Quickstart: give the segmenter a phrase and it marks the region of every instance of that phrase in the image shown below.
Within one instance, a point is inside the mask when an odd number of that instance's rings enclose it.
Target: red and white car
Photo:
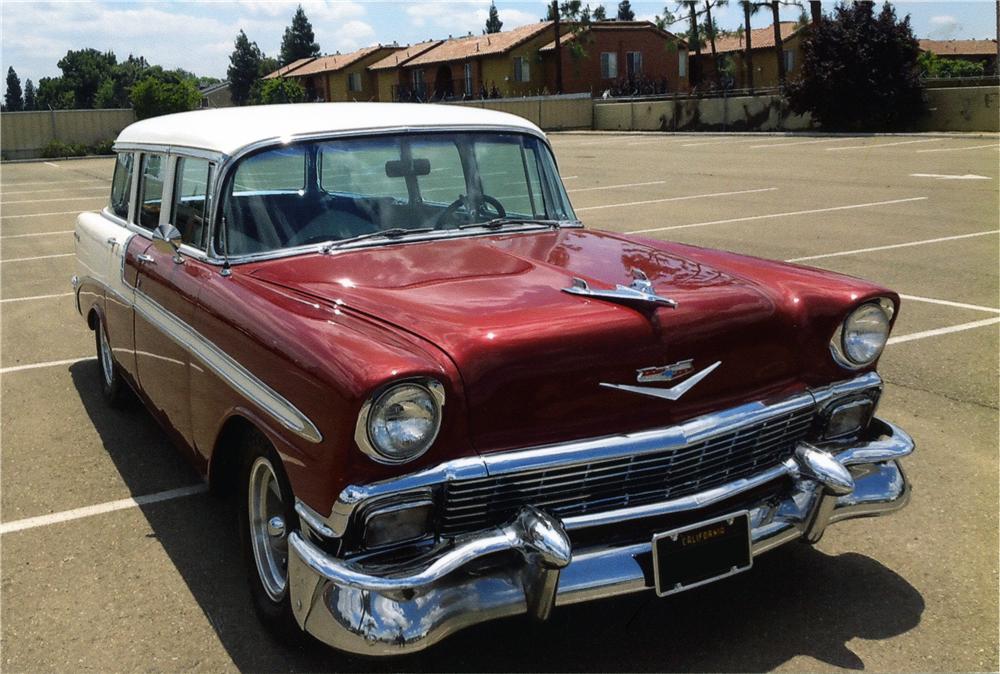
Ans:
[[[255,605],[263,620],[278,631],[302,628],[335,648],[369,655],[417,651],[466,626],[515,613],[544,619],[554,607],[641,590],[667,595],[745,571],[757,555],[792,540],[817,541],[831,522],[891,512],[906,504],[910,489],[897,460],[914,450],[904,431],[873,415],[883,388],[875,367],[900,306],[898,294],[874,284],[824,271],[685,245],[587,229],[575,217],[546,138],[538,128],[515,116],[456,106],[380,104],[312,104],[198,111],[137,122],[120,133],[109,206],[78,218],[76,300],[95,335],[103,391],[111,404],[130,386],[216,490],[235,497]]]

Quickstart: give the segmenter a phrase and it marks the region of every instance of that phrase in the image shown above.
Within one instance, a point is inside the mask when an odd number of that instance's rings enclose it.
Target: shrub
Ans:
[[[103,140],[91,146],[89,154],[102,155],[109,155],[113,154],[113,140]]]
[[[53,158],[83,156],[87,155],[87,147],[81,144],[70,144],[57,140],[53,140],[43,147],[41,153],[43,158]]]
[[[304,87],[297,81],[280,77],[264,80],[255,94],[255,102],[265,104],[295,103],[304,102],[306,95]]]
[[[194,84],[187,80],[175,83],[165,82],[152,77],[148,77],[135,85],[132,89],[130,97],[137,119],[145,119],[151,117],[196,109],[200,105],[201,96]]]
[[[872,2],[835,6],[833,14],[809,29],[802,46],[803,58],[801,78],[789,83],[787,91],[791,108],[796,113],[808,112],[826,128],[849,130],[894,130],[910,126],[925,111],[917,63],[919,47],[911,29],[908,16],[899,22],[891,5],[887,1],[876,18]]]
[[[920,54],[918,62],[921,73],[926,77],[937,78],[966,77],[979,77],[985,75],[985,67],[983,63],[970,62],[958,59],[943,58],[929,51]]]

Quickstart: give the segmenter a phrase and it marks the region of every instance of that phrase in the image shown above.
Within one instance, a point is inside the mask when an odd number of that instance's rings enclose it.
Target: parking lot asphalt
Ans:
[[[472,628],[423,653],[402,659],[374,660],[338,654],[316,643],[288,649],[268,637],[252,614],[232,525],[221,503],[198,490],[199,479],[138,404],[121,412],[106,408],[99,394],[93,336],[75,309],[68,281],[74,270],[72,229],[77,211],[98,209],[105,203],[113,165],[109,158],[9,164],[0,167],[0,610],[3,671],[241,670],[246,671],[431,670],[744,671],[771,670],[996,671],[998,667],[998,334],[1000,330],[1000,215],[997,136],[813,137],[555,133],[551,139],[572,201],[586,226],[794,261],[872,279],[904,294],[901,313],[879,369],[887,384],[879,413],[913,434],[919,449],[904,464],[915,488],[911,506],[890,517],[837,523],[817,546],[790,544],[757,559],[751,572],[663,600],[650,593],[562,608],[543,626],[514,618]]]

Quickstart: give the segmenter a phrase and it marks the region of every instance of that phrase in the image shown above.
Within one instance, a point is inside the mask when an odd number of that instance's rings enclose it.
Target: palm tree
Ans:
[[[723,6],[728,4],[728,0],[705,0],[705,33],[709,40],[713,62],[713,67],[715,74],[716,85],[721,89],[721,75],[716,48],[716,37],[717,29],[712,19],[711,10],[712,6]]]
[[[775,48],[775,54],[777,61],[777,68],[779,83],[779,87],[784,88],[786,76],[785,63],[783,53],[783,46],[780,27],[780,13],[779,8],[781,3],[777,0],[773,0],[770,4],[772,12],[773,25]]]
[[[746,73],[745,86],[752,95],[754,87],[754,78],[752,48],[752,37],[751,16],[759,11],[761,4],[752,0],[740,0],[740,4],[743,10],[744,18],[745,50],[745,55],[744,62]]]
[[[687,7],[689,12],[690,24],[690,30],[688,38],[689,48],[693,45],[696,57],[692,62],[692,65],[689,79],[692,87],[698,83],[698,73],[700,62],[701,49],[697,15],[697,0],[682,0],[682,4]]]

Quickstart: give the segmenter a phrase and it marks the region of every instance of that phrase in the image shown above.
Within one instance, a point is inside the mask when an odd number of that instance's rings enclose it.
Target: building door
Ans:
[[[438,68],[435,80],[435,98],[440,99],[451,97],[454,95],[454,87],[451,69],[449,65],[443,65]]]

